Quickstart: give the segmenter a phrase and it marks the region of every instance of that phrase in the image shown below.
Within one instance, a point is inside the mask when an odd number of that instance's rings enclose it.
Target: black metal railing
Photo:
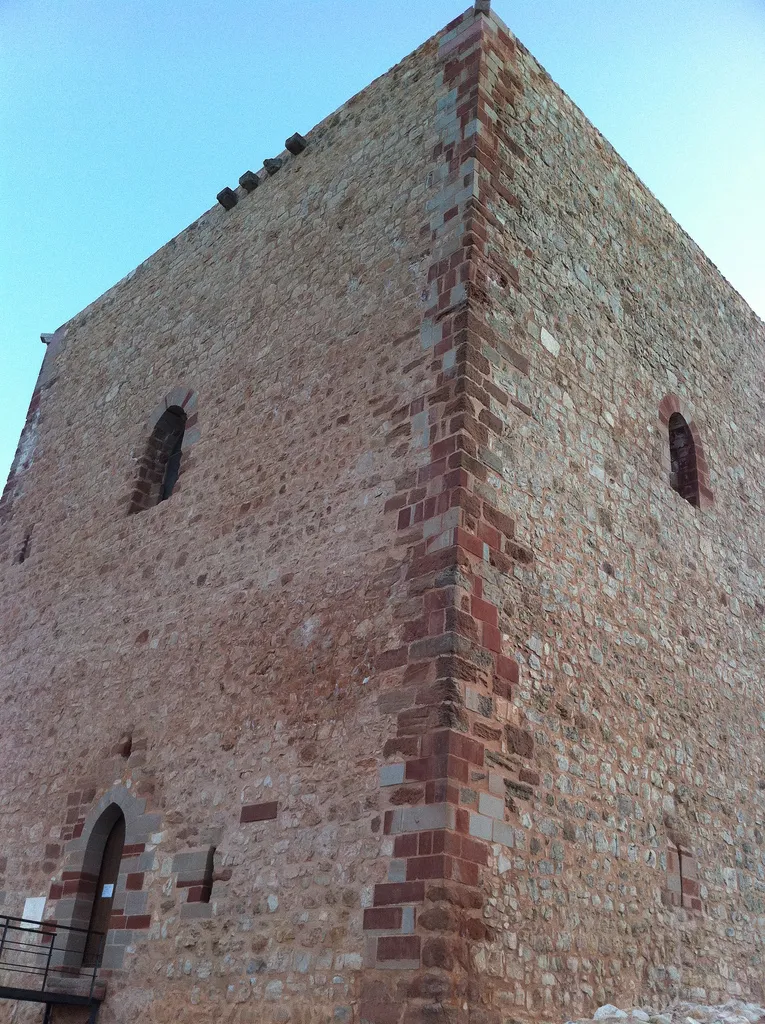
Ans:
[[[44,994],[64,994],[89,1000],[93,999],[97,973],[102,958],[105,935],[84,929],[66,926],[55,923],[0,915],[0,988],[10,988]]]

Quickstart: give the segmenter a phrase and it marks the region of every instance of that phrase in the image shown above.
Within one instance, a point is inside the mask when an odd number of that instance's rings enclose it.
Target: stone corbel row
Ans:
[[[262,178],[258,173],[247,170],[239,179],[239,184],[248,194],[258,187],[262,180],[277,173],[284,163],[284,156],[264,160],[264,169],[265,173]],[[285,141],[285,148],[291,155],[296,156],[305,150],[308,141],[300,133],[295,133]],[[227,186],[217,194],[217,201],[226,211],[230,210],[237,204],[239,197],[237,192]]]

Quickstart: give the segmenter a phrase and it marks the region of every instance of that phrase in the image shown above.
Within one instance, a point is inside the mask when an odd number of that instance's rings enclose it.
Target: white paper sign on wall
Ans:
[[[46,903],[46,897],[31,897],[26,899],[22,916],[24,920],[20,923],[20,927],[24,929],[35,929],[42,920]]]

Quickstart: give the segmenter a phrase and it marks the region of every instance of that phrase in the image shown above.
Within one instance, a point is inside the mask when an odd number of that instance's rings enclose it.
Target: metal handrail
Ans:
[[[54,994],[57,990],[53,986],[66,982],[66,991],[74,992],[80,986],[80,995],[89,1000],[93,999],[94,988],[104,949],[105,935],[75,926],[66,926],[53,921],[38,921],[7,915],[0,915],[0,988],[3,973],[26,976],[28,980],[22,987],[30,992]],[[85,949],[91,935],[98,935],[96,955],[85,963]]]

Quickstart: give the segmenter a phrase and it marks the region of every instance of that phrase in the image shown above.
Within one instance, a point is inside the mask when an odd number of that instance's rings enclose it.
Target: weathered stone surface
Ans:
[[[235,191],[228,187],[224,187],[216,196],[218,203],[226,210],[230,210],[238,203],[238,197]]]
[[[292,155],[297,155],[304,151],[307,145],[307,141],[304,136],[298,133],[295,133],[286,140],[285,147]]]
[[[277,173],[282,166],[283,162],[282,158],[278,157],[274,158],[268,158],[264,160],[264,167],[268,175],[271,176]]]
[[[714,1023],[703,1007],[737,996],[761,999],[763,752],[761,523],[765,328],[495,15],[472,9],[309,134],[310,161],[290,161],[230,219],[208,213],[52,336],[0,511],[0,774],[2,911],[21,913],[26,897],[48,893],[47,918],[88,923],[105,817],[120,807],[127,836],[106,952],[113,973],[101,1020],[280,1022],[562,1021],[605,1004],[642,1007],[655,1024]],[[170,408],[186,415],[176,487],[160,502],[159,456],[146,458],[157,425]],[[669,435],[679,414],[689,429],[675,434],[693,504],[680,493]],[[756,1024],[758,1007],[737,1004],[718,1011],[721,1024]]]
[[[765,1008],[758,1004],[739,1000],[732,1000],[722,1005],[712,1006],[686,1002],[675,1003],[661,1011],[643,1007],[627,1010],[620,1009],[612,1004],[607,1004],[598,1008],[590,1020],[595,1021],[619,1019],[626,1024],[634,1022],[650,1022],[650,1024],[761,1024],[765,1019]],[[575,1024],[591,1024],[588,1019],[579,1019]]]
[[[248,193],[253,191],[260,185],[260,179],[256,173],[249,170],[239,177],[239,183]]]

